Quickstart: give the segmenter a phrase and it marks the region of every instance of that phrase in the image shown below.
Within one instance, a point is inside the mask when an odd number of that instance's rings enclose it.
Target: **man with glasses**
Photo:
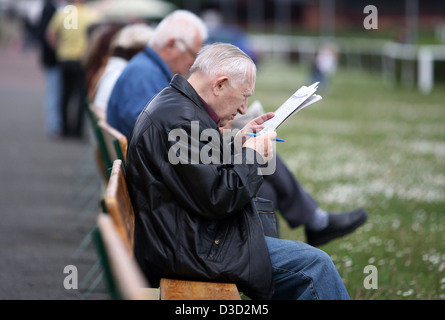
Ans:
[[[107,108],[107,122],[129,138],[134,124],[139,114],[147,104],[149,100],[169,84],[174,74],[186,75],[196,59],[197,54],[207,37],[207,28],[201,19],[191,12],[184,10],[176,10],[162,20],[156,28],[149,43],[142,52],[132,58],[117,81],[111,94]]]

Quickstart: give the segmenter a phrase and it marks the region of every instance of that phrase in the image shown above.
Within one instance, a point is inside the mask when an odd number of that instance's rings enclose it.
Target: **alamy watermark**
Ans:
[[[63,12],[68,15],[64,18],[63,24],[64,28],[68,30],[74,29],[77,30],[78,28],[78,10],[76,6],[72,5],[68,5],[63,8]]]
[[[363,13],[368,14],[363,21],[363,25],[366,30],[374,29],[378,29],[378,11],[376,6],[372,5],[368,5],[364,7]]]
[[[241,131],[237,129],[227,129],[223,130],[221,140],[221,131],[210,128],[201,131],[199,125],[199,121],[191,121],[190,132],[188,132],[184,129],[180,128],[171,130],[168,135],[168,140],[175,143],[168,149],[168,162],[174,165],[181,164],[229,164],[233,165],[240,164],[254,164],[255,162],[262,163],[263,159],[262,154],[266,151],[275,153],[275,146],[271,151],[263,150],[254,150],[250,148],[245,148],[245,157],[242,157],[240,152],[233,154],[232,150],[238,151],[242,149],[243,139],[235,138]],[[276,158],[274,153],[274,157],[258,169],[258,174],[263,175],[269,175],[275,173],[276,163]]]
[[[66,265],[63,271],[64,274],[68,274],[64,279],[63,284],[64,288],[68,290],[74,289],[78,289],[78,271],[76,266],[72,265]]]
[[[371,289],[378,289],[378,268],[373,265],[366,265],[363,271],[364,274],[368,274],[364,279],[363,284],[364,288],[368,290]]]

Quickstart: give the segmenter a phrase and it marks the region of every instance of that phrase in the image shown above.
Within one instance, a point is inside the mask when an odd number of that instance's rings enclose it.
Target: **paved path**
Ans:
[[[92,151],[93,140],[90,135],[85,141],[67,140],[50,141],[46,136],[44,126],[43,100],[45,87],[43,73],[39,66],[37,53],[31,51],[25,53],[17,49],[0,47],[0,258],[0,299],[58,299],[108,299],[103,281],[99,284],[100,291],[87,295],[81,290],[65,290],[64,279],[69,274],[64,274],[64,266],[71,265],[77,266],[79,283],[84,279],[87,273],[97,260],[94,243],[87,247],[79,257],[75,256],[81,242],[95,223],[95,219],[99,210],[98,202],[101,194],[101,186]]]

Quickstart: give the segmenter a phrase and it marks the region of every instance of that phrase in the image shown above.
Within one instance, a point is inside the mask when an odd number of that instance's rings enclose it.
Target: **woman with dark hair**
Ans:
[[[133,24],[125,27],[118,32],[111,42],[108,55],[104,63],[102,72],[97,72],[97,81],[95,86],[90,88],[95,94],[91,97],[92,105],[96,111],[103,113],[103,117],[105,117],[105,112],[108,102],[108,100],[115,83],[130,59],[147,45],[153,30],[152,28],[144,24]]]
[[[93,100],[95,95],[97,83],[105,67],[110,51],[111,43],[116,35],[123,27],[123,25],[111,24],[93,26],[90,31],[90,37],[88,49],[83,59],[83,64],[85,71],[85,80],[89,102]]]

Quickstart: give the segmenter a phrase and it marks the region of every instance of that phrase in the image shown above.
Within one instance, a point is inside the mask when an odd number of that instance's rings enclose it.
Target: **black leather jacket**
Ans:
[[[270,259],[259,216],[252,201],[262,182],[262,177],[256,173],[260,164],[253,159],[247,162],[249,155],[245,148],[235,156],[220,135],[211,142],[199,140],[204,129],[213,129],[219,133],[218,128],[205,109],[199,96],[184,77],[176,75],[170,85],[153,98],[137,119],[130,139],[127,160],[127,182],[135,213],[135,236],[134,255],[153,286],[158,286],[160,277],[236,283],[239,290],[254,299],[269,299],[273,292],[273,285]],[[228,151],[232,160],[226,164],[204,164],[192,157],[209,145],[218,146],[222,153]],[[171,159],[180,159],[189,163],[172,164]],[[199,123],[199,136],[196,130]],[[169,138],[169,132],[175,133]]]

